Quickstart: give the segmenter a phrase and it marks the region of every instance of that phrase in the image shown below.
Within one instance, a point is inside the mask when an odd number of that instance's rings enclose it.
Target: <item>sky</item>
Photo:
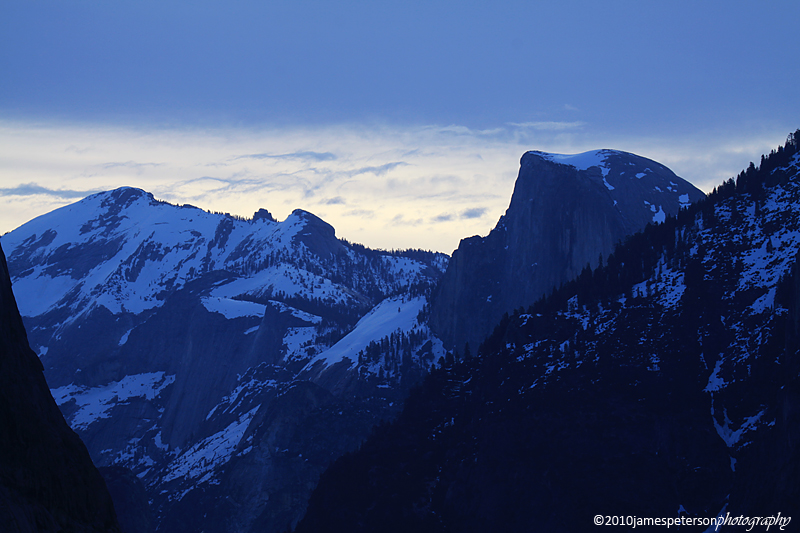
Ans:
[[[0,235],[32,218],[96,192],[126,185],[142,188],[167,201],[246,216],[264,207],[280,220],[299,207],[333,224],[339,237],[383,249],[422,248],[451,253],[461,238],[488,233],[508,206],[522,153],[530,149],[570,154],[601,148],[621,149],[659,161],[706,192],[784,142],[788,133],[800,128],[800,59],[796,29],[800,20],[800,2],[671,1],[451,2],[172,1],[102,2],[67,0],[38,0],[34,2],[0,2]]]

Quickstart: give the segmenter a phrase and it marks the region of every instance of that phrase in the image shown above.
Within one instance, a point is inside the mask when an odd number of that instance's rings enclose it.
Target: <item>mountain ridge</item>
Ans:
[[[196,505],[205,509],[205,523],[221,529],[276,522],[280,528],[298,519],[313,481],[332,458],[360,442],[375,422],[399,409],[404,392],[445,353],[418,316],[447,259],[445,255],[413,250],[398,253],[373,250],[336,238],[334,227],[309,212],[297,209],[280,223],[263,210],[249,220],[160,201],[140,189],[124,188],[97,194],[36,219],[2,237],[16,285],[26,296],[20,308],[60,409],[85,442],[97,465],[129,467],[143,482],[154,505],[156,523],[180,532],[193,523]],[[222,495],[243,479],[274,497],[253,507],[227,505]],[[362,354],[383,339],[395,347],[365,359]],[[263,437],[286,442],[279,451],[259,439]],[[286,500],[276,497],[282,490],[297,496]],[[342,431],[330,432],[332,421],[342,424]],[[271,473],[277,469],[291,473],[276,479]],[[307,405],[291,405],[289,397]],[[288,413],[300,418],[287,422]]]

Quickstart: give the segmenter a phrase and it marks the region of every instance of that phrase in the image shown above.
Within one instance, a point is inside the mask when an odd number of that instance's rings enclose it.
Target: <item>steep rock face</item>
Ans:
[[[606,257],[621,239],[653,222],[661,222],[669,215],[675,215],[680,209],[703,197],[703,193],[659,163],[625,152],[601,150],[572,156],[531,152],[523,154],[519,174],[508,210],[488,237],[473,237],[463,240],[454,254],[432,300],[431,327],[448,347],[461,350],[467,341],[474,351],[504,313],[526,306],[559,285],[575,277],[588,265],[597,266],[601,254]]]
[[[100,475],[93,465],[85,447],[77,436],[67,425],[47,387],[41,364],[29,347],[26,334],[12,291],[5,255],[0,248],[0,429],[0,530],[20,532],[68,531],[83,532],[119,532],[111,498]]]

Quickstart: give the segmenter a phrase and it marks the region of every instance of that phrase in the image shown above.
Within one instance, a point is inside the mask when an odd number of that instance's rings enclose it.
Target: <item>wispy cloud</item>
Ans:
[[[321,204],[330,205],[344,205],[346,202],[342,197],[338,196],[334,197],[325,199],[320,202]]]
[[[437,223],[447,222],[452,221],[454,217],[453,216],[452,214],[441,214],[431,218],[432,222]]]
[[[409,165],[406,163],[401,161],[399,162],[393,162],[378,166],[373,166],[363,167],[349,172],[349,176],[356,176],[371,173],[378,177],[386,175],[390,171],[396,168]]]
[[[328,152],[302,151],[280,154],[259,153],[236,156],[235,159],[265,159],[288,160],[293,160],[314,161],[318,162],[327,161],[332,161],[337,159],[337,157],[334,153]]]
[[[12,188],[0,188],[0,196],[25,196],[44,195],[66,199],[83,198],[91,194],[98,192],[97,190],[88,191],[84,191],[57,189],[53,189],[41,186],[35,183],[21,184]]]
[[[164,165],[161,163],[141,163],[134,161],[128,161],[124,162],[109,162],[100,166],[105,169],[119,168],[119,167],[135,169],[140,171],[145,169],[150,168],[158,167]]]
[[[439,134],[446,134],[473,137],[478,137],[495,136],[505,132],[504,128],[475,129],[459,125],[451,125],[447,126],[433,126],[429,128]]]
[[[483,217],[487,211],[487,207],[474,207],[464,210],[460,215],[462,219],[474,219]]]
[[[569,122],[547,121],[539,121],[537,122],[508,123],[508,125],[516,128],[531,129],[541,131],[562,131],[579,129],[585,126],[586,122],[576,121]]]
[[[412,226],[418,226],[424,224],[424,222],[422,218],[411,219],[407,218],[402,214],[398,214],[391,219],[390,223],[391,225]]]
[[[78,154],[84,154],[92,150],[88,147],[81,147],[83,148],[73,145],[69,145],[63,150],[66,152],[72,152]]]
[[[371,219],[375,217],[375,211],[371,210],[364,210],[358,209],[360,210],[351,210],[344,213],[344,215],[353,217],[366,218]]]

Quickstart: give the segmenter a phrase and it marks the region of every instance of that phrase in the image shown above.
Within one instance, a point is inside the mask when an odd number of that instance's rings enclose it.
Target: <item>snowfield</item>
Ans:
[[[76,430],[86,429],[90,425],[100,419],[108,418],[113,407],[124,403],[131,398],[138,397],[151,400],[159,396],[165,388],[175,381],[175,375],[166,375],[162,372],[154,372],[127,376],[122,380],[98,387],[86,388],[80,387],[73,384],[50,390],[58,406],[75,401],[79,409],[71,416],[69,421],[72,428]]]
[[[354,365],[358,360],[358,352],[365,349],[371,341],[379,340],[398,330],[407,333],[418,325],[417,318],[426,302],[425,298],[414,298],[407,301],[401,297],[384,300],[360,320],[352,331],[332,347],[313,358],[309,365],[313,365],[316,361],[322,361],[329,366],[347,359]]]

